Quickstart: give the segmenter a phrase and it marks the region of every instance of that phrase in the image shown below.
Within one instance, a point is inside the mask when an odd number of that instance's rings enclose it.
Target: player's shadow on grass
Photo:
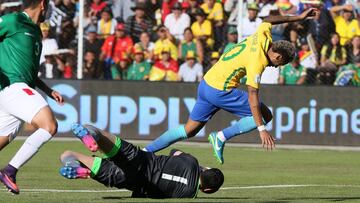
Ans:
[[[224,197],[220,197],[212,196],[214,197],[210,196],[212,197],[208,196],[210,197],[198,197],[194,200],[209,200],[213,199],[228,200],[247,200],[251,198],[245,197],[228,197],[230,196]]]
[[[284,200],[284,201],[288,200],[292,201],[290,200],[325,200],[334,202],[338,202],[350,200],[360,200],[360,197],[303,197],[299,198],[287,198],[277,199],[281,201]]]
[[[206,201],[207,200],[217,199],[224,200],[247,200],[251,198],[243,197],[217,197],[213,196],[215,197],[199,197],[193,200],[201,201],[202,200]],[[116,196],[104,196],[106,197],[102,197],[102,199],[107,200],[119,200],[134,199],[130,197]],[[161,199],[165,201],[167,200],[165,199]],[[153,199],[151,200],[155,200],[157,199]],[[146,199],[147,198],[143,199],[146,200]]]

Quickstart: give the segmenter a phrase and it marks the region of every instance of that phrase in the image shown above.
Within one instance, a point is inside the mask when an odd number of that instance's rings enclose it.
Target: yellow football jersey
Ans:
[[[246,84],[255,88],[259,88],[260,79],[262,73],[269,62],[267,58],[267,52],[272,41],[271,30],[271,23],[263,22],[256,31],[256,33],[248,37],[241,42],[235,45],[222,55],[217,63],[208,71],[204,77],[205,80],[208,85],[219,90],[226,91],[238,87],[240,83],[240,79],[246,75],[247,76],[247,80]]]

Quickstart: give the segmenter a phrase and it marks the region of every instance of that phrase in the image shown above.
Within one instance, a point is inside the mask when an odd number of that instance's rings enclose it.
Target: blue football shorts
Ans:
[[[248,93],[244,91],[235,88],[229,91],[222,91],[214,88],[210,86],[203,80],[199,83],[198,89],[197,100],[195,105],[193,109],[190,114],[190,119],[196,121],[202,122],[206,122],[211,119],[214,114],[219,110],[222,109],[231,113],[241,118],[244,117],[252,116],[251,110],[248,101]]]

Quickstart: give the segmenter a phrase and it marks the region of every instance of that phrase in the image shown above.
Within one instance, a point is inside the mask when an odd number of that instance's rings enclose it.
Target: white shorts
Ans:
[[[9,136],[9,140],[11,140],[15,137],[18,130],[23,121],[31,124],[31,121],[40,110],[42,108],[48,105],[44,98],[35,90],[24,83],[15,83],[0,91],[0,136]]]

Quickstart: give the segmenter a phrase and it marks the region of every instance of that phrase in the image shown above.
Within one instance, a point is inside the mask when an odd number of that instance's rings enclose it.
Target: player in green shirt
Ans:
[[[7,166],[0,170],[0,180],[7,188],[11,192],[15,194],[19,194],[19,190],[16,184],[16,176],[18,169],[34,156],[42,145],[48,141],[56,134],[57,128],[57,122],[52,112],[44,98],[33,88],[37,87],[58,103],[63,104],[63,99],[61,95],[50,88],[38,78],[39,65],[39,61],[42,49],[42,35],[39,26],[40,23],[44,21],[46,12],[48,5],[48,0],[23,0],[23,12],[10,14],[0,17],[0,121],[0,151],[13,140],[22,122],[26,122],[32,125],[36,129],[34,133],[29,136],[19,150],[11,160]]]
[[[144,54],[143,50],[139,47],[135,47],[134,55],[134,61],[130,67],[129,68],[127,78],[129,80],[147,80],[149,77],[150,70],[151,68],[151,64],[148,62],[144,60]]]
[[[296,84],[300,85],[305,83],[306,77],[306,68],[301,65],[300,65],[298,56],[296,56],[292,62],[288,64],[283,67],[281,67],[280,71],[279,84],[295,85]]]

